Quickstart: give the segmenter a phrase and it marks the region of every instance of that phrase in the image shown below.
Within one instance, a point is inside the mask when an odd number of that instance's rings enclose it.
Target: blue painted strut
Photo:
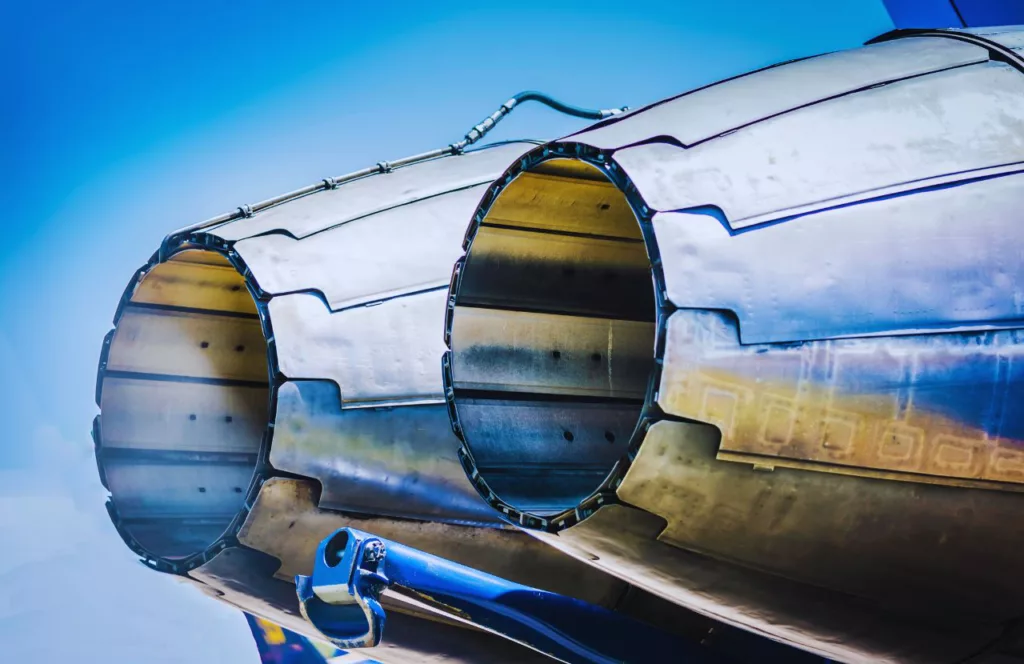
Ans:
[[[361,531],[344,528],[322,541],[317,552],[313,575],[295,577],[303,615],[336,646],[344,649],[376,646],[382,638],[386,616],[379,600],[384,590],[423,601],[445,613],[467,621],[560,660],[575,664],[639,662],[710,662],[713,658],[700,646],[604,608],[558,594],[524,586]]]

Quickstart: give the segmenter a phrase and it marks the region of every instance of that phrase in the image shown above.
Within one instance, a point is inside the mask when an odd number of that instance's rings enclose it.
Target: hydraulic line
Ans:
[[[331,189],[350,181],[378,173],[386,173],[396,168],[444,156],[460,154],[469,146],[479,141],[519,104],[530,101],[536,101],[564,114],[585,119],[599,120],[625,112],[629,107],[606,109],[588,109],[564,103],[538,91],[524,91],[515,95],[501,105],[496,111],[469,130],[462,140],[442,148],[388,162],[384,161],[339,177],[328,177],[317,183],[250,205],[244,205],[231,212],[174,231],[165,238],[160,249],[161,259],[175,239],[225,223],[247,217],[272,206],[312,193],[326,189]]]

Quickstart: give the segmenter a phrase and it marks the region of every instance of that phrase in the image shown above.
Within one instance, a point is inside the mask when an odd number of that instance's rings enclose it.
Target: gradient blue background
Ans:
[[[0,385],[4,427],[0,460],[0,661],[157,662],[255,662],[257,655],[242,617],[186,586],[144,569],[123,546],[106,517],[89,440],[98,349],[125,283],[168,231],[320,179],[450,143],[516,91],[532,87],[584,106],[637,106],[743,71],[799,56],[851,47],[893,27],[879,0],[762,0],[467,3],[219,2],[165,3],[4,3],[0,11],[0,211]],[[508,118],[491,137],[553,137],[583,125],[529,104]]]

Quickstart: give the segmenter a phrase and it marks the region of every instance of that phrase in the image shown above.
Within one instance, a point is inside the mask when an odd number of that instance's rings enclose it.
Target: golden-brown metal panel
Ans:
[[[797,467],[829,470],[831,465],[843,473],[982,488],[1024,490],[1004,483],[1024,483],[1024,455],[1010,435],[999,435],[947,415],[936,407],[934,394],[972,382],[974,390],[986,390],[986,404],[1010,408],[1006,374],[1000,380],[999,364],[1009,365],[1020,352],[1011,333],[985,333],[948,339],[942,336],[879,337],[802,343],[778,347],[740,345],[735,325],[716,313],[681,311],[668,320],[665,360],[658,400],[665,412],[717,425],[722,432],[722,457],[769,465],[809,461]]]
[[[620,193],[607,181],[575,179],[544,174],[525,173],[519,176],[519,186],[505,190],[491,209],[488,219],[488,224],[512,226],[522,228],[571,232],[630,239],[640,239],[639,229],[634,225],[623,225],[622,219],[634,219],[633,214]],[[583,169],[578,166],[566,166],[569,171],[575,173]]]
[[[266,346],[258,319],[176,310],[159,310],[127,308],[122,316],[111,344],[107,370],[225,380],[239,380],[267,383]]]
[[[194,262],[172,260],[153,269],[135,290],[132,301],[138,303],[250,314],[255,317],[257,310],[240,274],[230,265],[212,265]]]
[[[659,541],[807,583],[871,599],[881,607],[918,616],[946,616],[956,614],[978,620],[1003,621],[1024,614],[1024,579],[1004,572],[1016,566],[1017,552],[1024,547],[1024,529],[1014,526],[1020,501],[1016,494],[904,483],[776,468],[773,473],[715,459],[719,440],[718,428],[709,425],[662,421],[651,426],[636,458],[617,492],[623,501],[664,518],[668,524],[658,537]]]

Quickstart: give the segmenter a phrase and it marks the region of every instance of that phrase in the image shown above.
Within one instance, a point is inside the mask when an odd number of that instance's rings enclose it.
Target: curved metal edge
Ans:
[[[724,78],[699,86],[670,97],[659,100],[635,109],[627,109],[622,112],[599,121],[566,136],[567,139],[579,136],[587,132],[605,127],[637,116],[653,108],[676,101],[691,94],[713,87],[722,83],[728,82],[779,67],[829,54],[831,52],[825,52],[806,56],[793,58]],[[630,146],[620,146],[614,149],[622,149]]]
[[[229,212],[172,232],[164,238],[152,261],[163,262],[167,260],[184,238],[211,231],[228,223],[249,218],[260,212],[318,192],[333,190],[350,182],[392,172],[396,169],[463,154],[469,154],[514,143],[529,143],[540,145],[544,143],[535,139],[517,139],[495,142],[469,149],[461,149],[451,152],[451,147],[405,158],[391,162],[379,162],[374,166],[339,177],[327,177],[318,182],[284,194],[251,205],[244,204]]]
[[[215,236],[203,232],[180,236],[170,245],[163,245],[133,276],[119,301],[113,320],[113,328],[104,338],[97,374],[96,403],[100,406],[110,348],[114,333],[137,287],[150,271],[179,253],[189,250],[211,251],[225,257],[243,278],[256,306],[262,330],[267,343],[269,383],[268,424],[264,432],[254,471],[242,507],[219,537],[202,551],[183,558],[170,559],[154,555],[145,549],[124,526],[112,498],[107,498],[106,509],[118,533],[129,548],[138,555],[144,564],[158,571],[178,575],[182,575],[208,562],[225,548],[239,546],[237,535],[250,510],[263,483],[276,473],[269,462],[269,450],[273,433],[278,389],[283,382],[283,376],[278,370],[276,347],[267,306],[270,298],[262,290],[244,261],[229,243]],[[99,414],[94,418],[92,432],[96,461],[101,483],[109,490],[102,458],[102,434]]]
[[[483,220],[502,191],[520,174],[546,161],[557,159],[573,159],[587,163],[599,169],[625,197],[639,224],[651,266],[655,295],[656,322],[654,364],[649,379],[643,408],[624,455],[615,464],[597,489],[574,508],[552,516],[544,517],[520,510],[505,502],[495,494],[479,471],[460,423],[455,396],[450,333],[465,256],[456,263],[451,281],[446,315],[445,342],[449,349],[442,358],[442,368],[444,391],[453,431],[461,444],[458,454],[467,476],[482,498],[496,510],[504,521],[520,527],[554,533],[567,529],[584,520],[604,505],[622,504],[616,492],[636,456],[650,426],[665,416],[657,404],[657,391],[660,384],[666,341],[667,319],[676,308],[667,299],[665,276],[652,222],[655,211],[648,206],[625,171],[612,157],[614,150],[603,150],[582,143],[558,141],[546,144],[525,154],[511,166],[485,192],[464,237],[463,248],[468,253]]]
[[[930,29],[906,28],[891,31],[878,36],[866,42],[865,45],[879,43],[912,37],[937,37],[951,39],[964,42],[981,47],[989,51],[990,59],[1004,62],[1024,74],[1024,56],[996,41],[977,34],[951,29]]]

